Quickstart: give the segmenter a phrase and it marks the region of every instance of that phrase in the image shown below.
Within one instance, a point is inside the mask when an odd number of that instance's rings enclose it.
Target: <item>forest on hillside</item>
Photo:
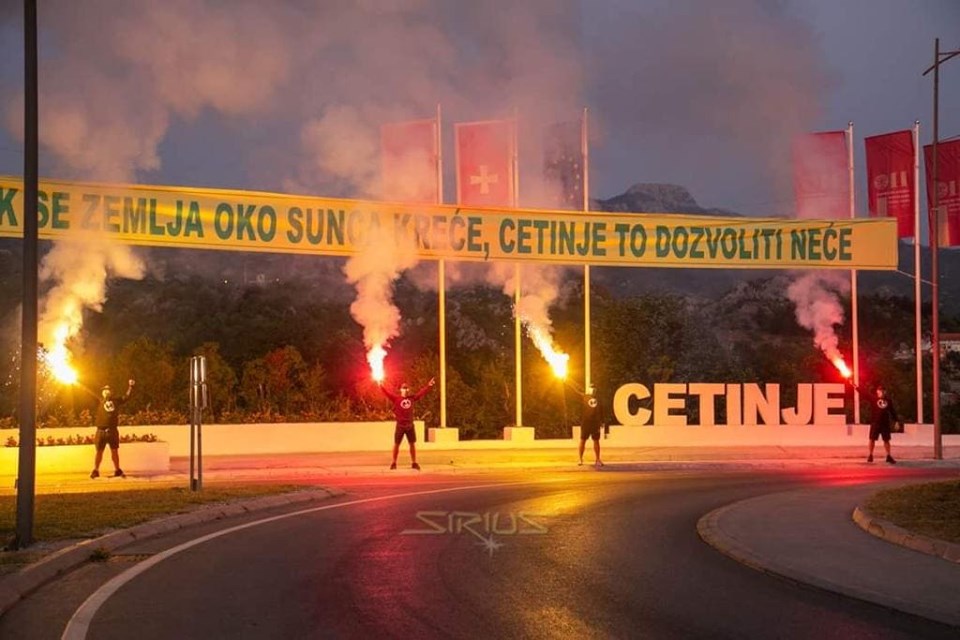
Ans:
[[[107,383],[123,389],[129,377],[138,381],[123,421],[140,424],[187,423],[188,358],[197,354],[206,355],[211,404],[204,420],[227,423],[389,419],[389,407],[369,377],[360,328],[349,315],[350,287],[333,285],[339,266],[326,264],[326,278],[302,269],[271,280],[215,279],[199,273],[151,274],[141,280],[110,279],[102,312],[86,311],[83,329],[71,346],[82,383],[66,388],[41,371],[38,393],[41,425],[89,425],[95,390]],[[792,275],[784,274],[744,281],[711,297],[667,292],[618,295],[600,274],[591,290],[593,377],[608,408],[615,390],[627,382],[781,382],[787,403],[797,383],[840,381],[835,369],[813,345],[811,333],[797,324],[793,304],[783,293]],[[494,286],[477,284],[450,288],[447,295],[448,425],[459,427],[463,438],[493,438],[514,421],[514,327],[511,300]],[[555,341],[571,358],[569,383],[556,379],[529,339],[523,340],[523,423],[537,427],[539,437],[565,437],[580,417],[576,388],[583,386],[583,271],[565,270],[559,295],[551,309]],[[880,290],[860,295],[860,348],[863,383],[883,379],[909,421],[914,414],[913,299]],[[389,386],[406,381],[417,387],[438,374],[438,296],[404,277],[397,281],[393,300],[402,313],[401,333],[392,344],[386,361]],[[15,426],[19,376],[19,314],[12,295],[19,287],[11,267],[0,282],[0,350],[5,364],[0,389],[0,426]],[[429,427],[439,423],[439,393],[433,392],[417,405]],[[945,431],[957,430],[957,406],[944,408]],[[954,378],[960,364],[952,354],[945,359],[945,381]],[[838,327],[841,349],[850,358],[849,325]],[[652,277],[653,270],[628,270],[632,278]],[[945,330],[957,330],[956,318],[942,317]],[[927,417],[930,413],[929,366],[926,362]]]

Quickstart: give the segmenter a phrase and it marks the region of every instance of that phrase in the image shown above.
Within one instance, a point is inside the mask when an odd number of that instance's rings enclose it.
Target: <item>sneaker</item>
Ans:
[[[578,466],[582,466],[583,465],[583,461],[581,460],[579,461],[578,462]]]
[[[419,464],[415,462],[413,462],[411,468],[415,470],[420,470],[421,468]]]
[[[113,475],[115,477],[125,477],[125,473],[120,469],[116,469]]]
[[[99,477],[100,475],[98,470],[93,470],[90,475],[91,480],[92,479],[95,479]]]
[[[889,454],[886,458],[886,462],[890,464],[896,464],[896,460],[891,456]]]
[[[391,464],[390,469],[391,470],[395,470],[397,467],[396,463],[395,462]]]
[[[871,454],[869,457],[868,455],[867,461],[868,463],[872,463],[874,460],[873,456]]]
[[[595,463],[595,467],[599,468],[604,466],[604,464],[602,461],[598,460]]]

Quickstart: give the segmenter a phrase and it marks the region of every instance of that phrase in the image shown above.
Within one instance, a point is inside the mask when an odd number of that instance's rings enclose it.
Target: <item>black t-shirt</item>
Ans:
[[[872,402],[871,425],[883,429],[890,429],[892,425],[900,420],[889,394],[881,397],[874,397]]]
[[[95,420],[96,427],[100,429],[118,429],[119,409],[126,401],[127,397],[112,397],[105,400],[101,398],[96,411]]]
[[[588,395],[584,395],[582,403],[581,427],[586,430],[591,430],[599,428],[604,423],[605,419],[603,408],[596,396]]]

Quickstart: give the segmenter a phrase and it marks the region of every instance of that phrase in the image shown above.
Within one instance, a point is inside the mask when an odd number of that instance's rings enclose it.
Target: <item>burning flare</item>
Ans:
[[[548,332],[541,328],[531,325],[527,325],[527,331],[528,335],[532,340],[539,350],[544,359],[548,362],[557,378],[565,379],[568,372],[568,367],[569,355],[562,352],[555,347]]]
[[[44,299],[38,330],[39,341],[46,347],[42,359],[54,377],[64,384],[76,384],[79,376],[71,364],[71,354],[66,344],[78,336],[83,325],[84,310],[101,311],[106,295],[107,280],[109,276],[137,279],[143,278],[144,264],[126,245],[114,245],[109,240],[92,233],[76,233],[68,240],[58,240],[44,258],[39,275],[43,281],[53,284]]]
[[[370,366],[373,380],[378,383],[382,382],[385,377],[384,361],[387,354],[382,345],[376,345],[367,352],[367,360]]]
[[[41,358],[50,372],[59,382],[69,385],[77,384],[78,378],[78,373],[70,364],[71,355],[65,344],[70,329],[64,324],[57,327],[54,333],[55,342],[51,349],[42,352]]]
[[[844,378],[848,379],[852,376],[852,372],[841,355],[838,354],[831,357],[830,356],[830,360]]]

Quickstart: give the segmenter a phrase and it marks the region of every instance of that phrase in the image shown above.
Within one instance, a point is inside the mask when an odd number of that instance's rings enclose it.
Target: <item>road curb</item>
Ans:
[[[864,507],[859,504],[854,510],[852,516],[853,521],[866,532],[888,542],[930,555],[936,556],[948,561],[960,564],[960,544],[936,539],[901,527],[891,522],[875,516]]]
[[[196,525],[278,507],[325,500],[343,495],[344,491],[331,488],[320,488],[312,490],[269,496],[234,503],[205,506],[191,512],[162,518],[86,540],[57,551],[34,563],[17,573],[0,578],[0,617],[22,599],[46,584],[88,562],[93,553],[100,550],[112,552],[126,545]]]
[[[701,517],[697,523],[697,531],[700,538],[721,553],[742,564],[760,572],[799,584],[842,595],[886,608],[921,617],[952,626],[960,626],[960,613],[950,614],[926,607],[921,604],[895,598],[879,592],[841,584],[787,566],[755,553],[746,545],[724,532],[719,523],[725,515],[753,501],[769,498],[769,494],[732,503],[714,510]]]

